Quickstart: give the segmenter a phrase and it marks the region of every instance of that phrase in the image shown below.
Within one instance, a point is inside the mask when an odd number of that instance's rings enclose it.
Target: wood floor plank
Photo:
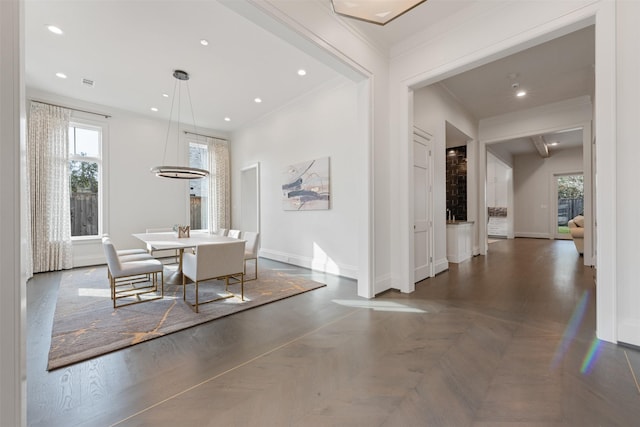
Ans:
[[[415,293],[386,292],[373,300],[357,298],[355,281],[266,260],[261,265],[325,282],[327,287],[202,325],[49,373],[45,368],[60,273],[39,274],[27,284],[29,330],[27,338],[28,422],[29,426],[172,426],[176,425],[311,426],[407,426],[504,427],[633,426],[640,417],[640,395],[629,366],[640,373],[639,350],[600,342],[595,357],[586,361],[595,336],[595,288],[592,269],[583,266],[572,242],[531,239],[502,240],[491,245],[489,254],[452,265],[448,271],[417,284]],[[578,307],[584,307],[578,323],[570,324]]]

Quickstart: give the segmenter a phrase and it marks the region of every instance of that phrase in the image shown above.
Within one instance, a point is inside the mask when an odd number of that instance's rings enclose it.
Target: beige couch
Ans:
[[[584,251],[584,217],[581,215],[579,215],[574,218],[568,222],[569,230],[572,237],[578,253],[582,255]]]

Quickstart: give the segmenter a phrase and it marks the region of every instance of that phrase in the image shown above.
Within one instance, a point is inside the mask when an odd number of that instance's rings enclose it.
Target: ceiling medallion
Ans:
[[[186,166],[174,166],[164,165],[151,168],[151,172],[158,177],[177,179],[197,179],[209,176],[209,171],[202,169]],[[172,101],[171,109],[164,150],[163,159],[163,165],[165,159],[171,126],[171,122],[173,113],[173,108],[176,97],[176,88],[178,92],[178,104],[180,104],[180,98],[181,90],[180,83],[185,82],[189,99],[189,105],[192,105],[188,84],[189,76],[187,72],[180,70],[174,70],[173,76],[176,80]],[[176,141],[176,151],[178,151],[179,143],[179,135]],[[194,120],[194,133],[197,133],[197,129],[195,129],[195,117]],[[178,118],[180,117],[179,110],[181,105],[178,105]],[[193,118],[193,109],[191,112]],[[179,128],[179,119],[177,125]]]
[[[339,15],[379,25],[385,25],[398,17],[426,1],[427,0],[331,0],[334,12]]]

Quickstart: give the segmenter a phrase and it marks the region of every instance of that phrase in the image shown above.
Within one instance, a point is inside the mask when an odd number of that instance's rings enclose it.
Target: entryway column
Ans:
[[[0,426],[26,426],[26,365],[25,348],[26,278],[21,277],[21,195],[20,186],[21,156],[21,126],[24,122],[24,71],[22,49],[23,31],[23,0],[1,0],[0,6],[0,97],[0,237],[0,292],[2,296],[0,300]]]

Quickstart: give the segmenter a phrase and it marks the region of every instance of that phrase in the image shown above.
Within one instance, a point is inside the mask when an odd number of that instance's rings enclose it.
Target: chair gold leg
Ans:
[[[113,307],[115,310],[116,306],[116,302],[115,287],[115,280],[112,276],[110,279],[111,294],[112,293]]]
[[[198,282],[196,279],[195,284],[195,312],[198,313],[199,311],[198,304],[199,306],[198,289]]]
[[[161,283],[161,297],[164,298],[164,272],[162,271],[160,271]]]
[[[254,260],[253,258],[254,264],[254,275],[252,278],[246,279],[244,280],[248,281],[252,281],[257,279],[258,277],[258,261],[256,257]],[[244,267],[243,272],[246,276],[247,274],[247,261],[252,260],[250,259],[245,259],[244,262]]]
[[[184,274],[182,279],[183,297],[183,301],[186,301],[186,277]]]

